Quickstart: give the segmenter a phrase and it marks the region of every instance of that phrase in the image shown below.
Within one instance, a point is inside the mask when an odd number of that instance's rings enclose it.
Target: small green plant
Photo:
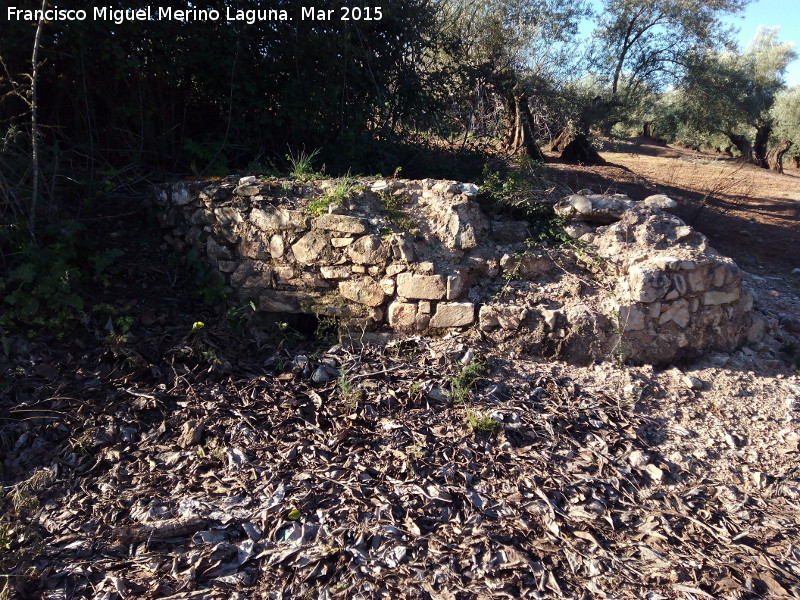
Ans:
[[[244,332],[250,316],[257,311],[255,303],[251,300],[241,307],[229,307],[226,313],[226,320],[233,331],[238,335],[242,335]]]
[[[342,369],[337,380],[337,388],[339,397],[344,406],[353,411],[357,407],[363,396],[363,390],[358,386],[354,382],[345,369]]]
[[[303,150],[296,155],[291,152],[286,155],[286,160],[291,164],[290,177],[295,180],[306,181],[312,180],[320,174],[314,169],[314,160],[318,155],[321,150],[318,149],[308,154]]]
[[[320,216],[326,213],[332,204],[343,203],[354,190],[354,186],[346,179],[340,179],[333,188],[328,190],[325,196],[313,200],[308,203],[303,211],[313,216]]]
[[[279,346],[285,346],[289,348],[296,348],[304,339],[303,334],[299,332],[288,323],[283,321],[277,323],[279,342]]]
[[[270,160],[263,160],[261,155],[259,155],[248,164],[246,168],[247,173],[253,174],[263,178],[274,177],[280,177],[281,174],[275,166]]]
[[[314,332],[314,337],[320,344],[331,345],[341,342],[341,324],[338,318],[331,316],[317,316],[317,325]]]
[[[196,293],[200,296],[206,305],[211,306],[226,303],[226,295],[224,281],[221,276],[206,263],[202,258],[200,252],[196,247],[192,247],[186,254],[186,265],[193,283],[197,289]]]
[[[109,283],[108,269],[122,253],[117,250],[97,251],[84,236],[84,228],[80,223],[69,221],[45,229],[42,235],[43,241],[39,247],[28,242],[11,259],[6,277],[0,279],[0,327],[5,331],[12,331],[16,328],[23,328],[33,335],[36,329],[44,329],[60,338],[84,315],[85,299],[89,289],[99,283],[106,287]]]
[[[419,229],[403,211],[401,207],[404,199],[400,196],[395,196],[382,191],[379,195],[379,199],[382,205],[384,213],[387,219],[397,228],[415,235],[419,232]]]
[[[491,416],[485,413],[468,410],[466,416],[467,424],[473,432],[478,432],[495,433],[500,429],[501,424],[493,419]]]
[[[451,396],[454,404],[458,404],[462,403],[468,398],[469,394],[475,386],[482,375],[486,374],[489,370],[489,364],[479,360],[474,360],[461,368],[456,376],[451,381]]]

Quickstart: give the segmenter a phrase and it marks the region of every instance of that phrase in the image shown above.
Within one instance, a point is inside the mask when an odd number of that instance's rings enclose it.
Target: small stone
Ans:
[[[465,365],[471,363],[475,356],[475,353],[471,350],[467,350],[464,354],[460,360],[460,363]]]
[[[737,288],[730,292],[712,291],[705,292],[703,296],[703,304],[707,306],[710,305],[718,305],[731,303],[739,299],[740,295],[740,290]]]
[[[465,195],[469,197],[473,197],[477,196],[479,191],[479,187],[474,184],[470,183],[461,183],[458,187],[460,192]]]
[[[238,184],[239,186],[252,185],[257,183],[257,179],[256,176],[246,176],[239,179]]]
[[[351,276],[351,269],[347,266],[326,265],[321,267],[320,268],[320,272],[323,278],[328,279],[345,279]]]
[[[645,330],[645,314],[633,306],[622,306],[619,310],[619,318],[625,332],[637,331]]]
[[[368,265],[374,265],[384,262],[388,257],[388,249],[383,244],[380,236],[372,234],[360,237],[352,244],[347,249],[348,255],[353,262]]]
[[[687,376],[683,379],[687,387],[692,390],[702,390],[705,386],[705,382],[698,378],[691,376]]]
[[[667,212],[673,212],[677,210],[678,206],[676,201],[663,194],[658,194],[656,195],[652,195],[646,198],[642,202],[643,205],[653,208],[657,208]]]
[[[387,277],[380,280],[379,284],[381,288],[388,297],[394,295],[396,287],[395,281],[391,278]]]
[[[628,462],[635,468],[641,468],[650,463],[649,457],[646,453],[639,450],[635,450],[631,452],[628,458]]]
[[[312,381],[316,383],[326,383],[333,380],[334,376],[326,366],[320,365],[313,372],[311,376]]]
[[[270,239],[270,254],[273,259],[278,259],[282,257],[284,253],[285,249],[285,245],[283,236],[279,234],[274,234]]]
[[[388,321],[391,328],[401,331],[411,331],[415,329],[417,320],[417,306],[415,303],[393,302],[388,306]]]
[[[644,466],[644,470],[648,475],[654,483],[661,483],[664,477],[664,473],[662,469],[653,464],[648,464]]]
[[[314,220],[312,226],[316,228],[339,233],[343,233],[362,234],[367,232],[367,223],[362,219],[355,217],[336,214],[325,214]]]
[[[336,248],[341,248],[349,246],[354,240],[354,238],[333,237],[331,240],[331,245]]]
[[[447,277],[446,300],[456,300],[461,293],[463,285],[463,281],[460,273],[455,275],[450,275]]]
[[[303,264],[311,264],[315,262],[328,244],[328,239],[326,235],[319,231],[311,231],[303,236],[301,239],[292,246],[292,250],[297,261]]]
[[[237,187],[234,191],[235,195],[247,197],[259,195],[260,191],[260,187],[256,185],[249,185],[241,185]]]

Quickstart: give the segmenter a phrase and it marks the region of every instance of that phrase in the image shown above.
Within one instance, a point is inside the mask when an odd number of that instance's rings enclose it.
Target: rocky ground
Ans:
[[[0,457],[3,461],[0,527],[0,587],[6,597],[33,598],[670,598],[800,598],[800,381],[797,371],[799,301],[790,259],[745,276],[766,324],[762,341],[729,354],[711,353],[696,361],[663,368],[625,366],[611,360],[587,367],[532,360],[507,348],[501,353],[474,329],[433,340],[412,337],[381,348],[365,346],[358,335],[340,340],[304,338],[287,329],[278,340],[237,334],[222,313],[203,305],[186,269],[171,261],[143,213],[139,230],[129,218],[102,221],[103,228],[122,232],[114,239],[126,248],[111,286],[96,297],[134,318],[127,335],[87,324],[68,341],[12,339],[0,360]]]

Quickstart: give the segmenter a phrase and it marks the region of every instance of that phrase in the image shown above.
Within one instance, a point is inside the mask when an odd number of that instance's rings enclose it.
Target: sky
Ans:
[[[800,54],[800,0],[758,0],[750,4],[743,13],[736,17],[727,17],[725,22],[733,25],[739,29],[738,41],[741,48],[745,49],[750,41],[754,38],[756,32],[761,25],[768,27],[780,26],[779,40],[783,42],[794,42],[796,49]],[[786,81],[789,86],[800,85],[800,58],[789,65],[786,76]]]

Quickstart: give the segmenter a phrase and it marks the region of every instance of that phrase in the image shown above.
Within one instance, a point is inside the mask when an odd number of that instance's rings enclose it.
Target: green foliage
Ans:
[[[341,342],[342,325],[339,318],[332,316],[320,316],[317,317],[317,325],[314,332],[314,339],[319,343],[326,345],[332,345]]]
[[[788,154],[800,155],[800,85],[793,88],[783,91],[776,96],[775,103],[770,112],[770,116],[775,124],[773,134],[776,141],[789,140],[794,144]]]
[[[313,180],[321,174],[315,170],[314,161],[320,153],[320,148],[308,154],[303,149],[296,155],[293,153],[287,154],[285,158],[290,164],[290,178],[300,181],[306,181]]]
[[[304,209],[307,214],[314,216],[320,216],[326,213],[332,204],[342,204],[351,195],[355,188],[353,184],[346,179],[340,179],[333,188],[328,190],[325,196],[313,200],[308,203]]]
[[[483,182],[480,189],[480,199],[485,203],[489,203],[494,210],[527,221],[531,227],[531,245],[549,241],[564,243],[572,240],[564,231],[565,220],[554,213],[552,204],[547,198],[552,190],[550,183],[539,174],[540,165],[530,162],[521,162],[521,167],[504,173],[484,167]]]
[[[35,329],[45,329],[61,338],[84,313],[89,290],[97,285],[109,286],[110,280],[109,268],[124,253],[119,249],[97,250],[83,237],[84,229],[79,223],[72,221],[48,229],[42,237],[52,240],[37,247],[30,243],[13,255],[7,277],[0,279],[0,295],[4,309],[0,317],[0,328],[8,330],[18,327],[28,328],[31,335]]]
[[[340,400],[349,410],[354,410],[363,397],[363,390],[356,384],[352,378],[348,376],[348,372],[343,368],[337,380],[337,389]]]
[[[788,65],[797,55],[792,44],[778,42],[778,30],[761,28],[753,41],[745,52],[709,52],[689,57],[687,77],[677,98],[682,105],[682,116],[692,129],[708,134],[724,134],[747,158],[763,161],[769,134],[776,121],[776,113],[772,110],[784,85],[783,76]],[[778,111],[790,122],[791,118],[782,104]]]
[[[416,234],[419,230],[418,228],[406,214],[402,209],[402,205],[405,200],[404,196],[396,196],[390,193],[384,192],[379,193],[379,200],[382,206],[384,214],[389,221],[396,227],[412,234]]]
[[[188,156],[189,166],[193,174],[198,175],[223,175],[229,173],[228,164],[228,160],[223,151],[224,147],[224,142],[217,142],[199,143],[189,138],[184,140],[184,151]]]
[[[489,363],[479,360],[474,360],[462,367],[450,383],[451,387],[451,397],[454,404],[458,404],[462,403],[468,398],[469,394],[475,386],[480,377],[489,372]]]
[[[186,264],[190,279],[195,287],[197,295],[201,298],[206,305],[212,306],[225,303],[226,299],[226,295],[224,281],[220,275],[206,262],[203,259],[200,252],[196,247],[192,247],[186,254]]]
[[[467,424],[473,432],[495,433],[501,428],[501,424],[493,419],[488,414],[476,411],[468,410],[466,416]]]
[[[226,319],[229,325],[234,332],[239,335],[243,334],[246,326],[249,321],[250,316],[256,312],[257,308],[254,302],[251,300],[244,305],[239,307],[232,306],[227,309],[226,314]]]

